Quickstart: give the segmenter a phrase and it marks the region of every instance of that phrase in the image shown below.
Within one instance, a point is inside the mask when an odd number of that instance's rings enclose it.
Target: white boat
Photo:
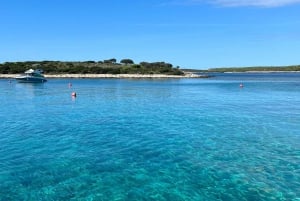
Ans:
[[[43,70],[39,69],[33,70],[34,69],[30,69],[26,71],[22,74],[14,78],[16,79],[16,80],[20,82],[37,83],[42,83],[47,81],[43,74]]]

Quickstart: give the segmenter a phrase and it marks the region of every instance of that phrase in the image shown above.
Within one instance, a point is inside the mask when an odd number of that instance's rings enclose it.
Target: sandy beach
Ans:
[[[45,77],[48,78],[204,78],[208,77],[204,75],[199,75],[191,73],[188,73],[184,75],[174,75],[154,74],[45,74]],[[0,78],[14,78],[19,74],[0,74]]]

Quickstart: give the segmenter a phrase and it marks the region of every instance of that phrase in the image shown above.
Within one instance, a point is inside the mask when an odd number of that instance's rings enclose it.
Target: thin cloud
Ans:
[[[273,7],[277,7],[290,5],[295,4],[300,4],[300,0],[184,0],[180,1],[172,1],[175,2],[178,4],[189,4],[191,5],[207,3],[227,7]]]

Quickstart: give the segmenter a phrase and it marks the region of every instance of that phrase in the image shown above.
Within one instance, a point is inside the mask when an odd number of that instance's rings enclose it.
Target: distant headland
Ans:
[[[221,73],[232,72],[272,72],[300,72],[300,65],[292,65],[290,66],[264,66],[246,67],[229,67],[215,68],[211,68],[207,70],[186,69],[182,69],[182,71],[186,72],[197,73],[206,73],[217,72]]]

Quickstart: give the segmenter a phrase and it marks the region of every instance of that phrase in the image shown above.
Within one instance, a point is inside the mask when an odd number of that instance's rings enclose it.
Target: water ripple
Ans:
[[[54,79],[43,85],[23,85],[16,83],[8,86],[0,79],[0,100],[5,107],[1,108],[0,123],[0,200],[145,200],[213,200],[245,201],[250,200],[289,200],[296,201],[300,199],[300,134],[300,98],[299,90],[294,90],[295,82],[289,78],[285,80],[277,77],[276,81],[247,79],[245,86],[241,91],[236,80],[225,79],[205,80],[194,79],[184,80],[116,80],[112,79],[96,80],[83,79],[76,80]],[[74,100],[69,96],[74,89],[79,96]],[[70,81],[73,85],[73,90],[67,87]]]

